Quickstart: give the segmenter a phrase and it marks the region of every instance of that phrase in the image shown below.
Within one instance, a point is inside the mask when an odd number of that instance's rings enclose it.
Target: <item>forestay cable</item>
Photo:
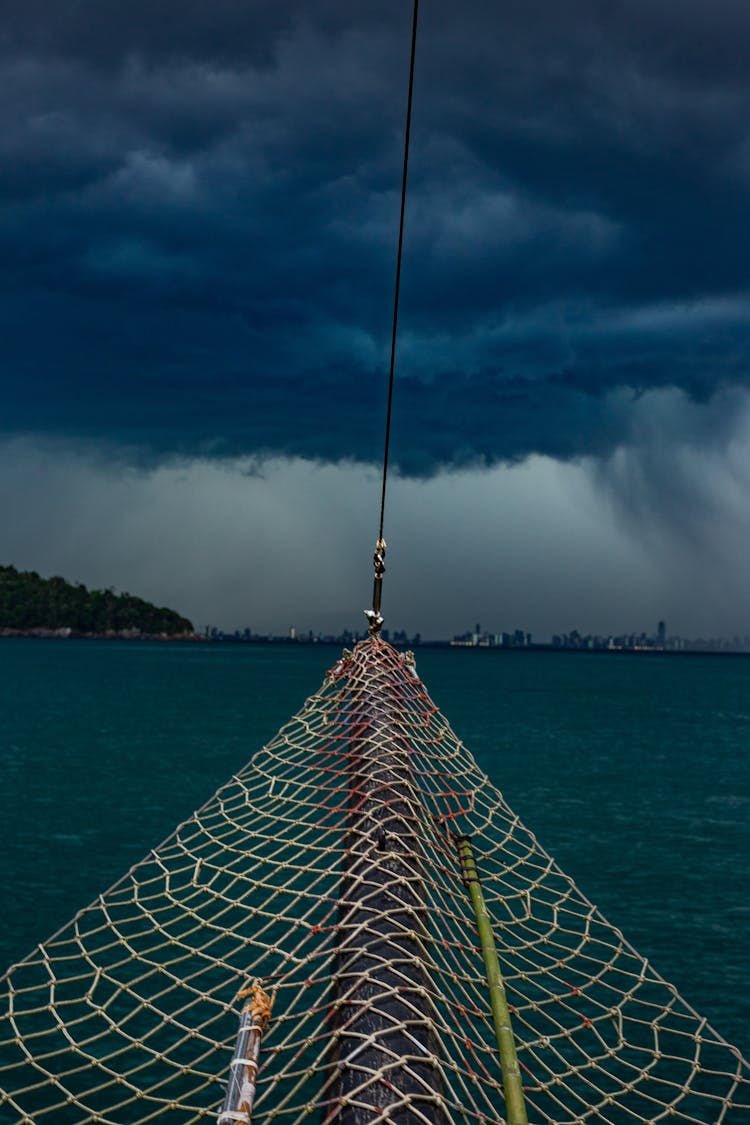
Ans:
[[[382,582],[385,571],[384,560],[386,545],[384,538],[384,523],[392,411],[401,274],[402,263],[411,125],[418,19],[418,0],[414,0],[404,146],[399,225],[393,311],[383,462],[379,527],[373,562],[375,573],[372,610],[366,611],[370,624],[371,635],[378,633],[382,625],[381,606]]]

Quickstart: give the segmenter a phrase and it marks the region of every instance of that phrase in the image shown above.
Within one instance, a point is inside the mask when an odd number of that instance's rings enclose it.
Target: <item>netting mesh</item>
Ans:
[[[251,762],[157,850],[3,978],[3,1010],[0,1019],[0,1121],[56,1125],[92,1122],[120,1125],[160,1120],[183,1124],[217,1117],[237,1034],[238,991],[256,978],[274,995],[273,1016],[262,1041],[253,1122],[286,1125],[303,1121],[504,1122],[502,1078],[475,918],[460,870],[454,835],[470,833],[506,982],[529,1119],[533,1123],[742,1122],[750,1122],[750,1071],[738,1053],[711,1029],[594,908],[522,825],[454,734],[406,660],[379,639],[368,639],[343,658],[318,692]]]

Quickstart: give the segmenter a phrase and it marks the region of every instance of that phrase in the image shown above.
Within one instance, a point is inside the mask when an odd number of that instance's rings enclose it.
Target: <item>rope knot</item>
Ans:
[[[274,995],[269,996],[263,989],[260,982],[256,980],[238,992],[237,999],[246,1000],[243,1011],[249,1012],[254,1023],[257,1023],[258,1027],[261,1032],[266,1029],[270,1021]]]

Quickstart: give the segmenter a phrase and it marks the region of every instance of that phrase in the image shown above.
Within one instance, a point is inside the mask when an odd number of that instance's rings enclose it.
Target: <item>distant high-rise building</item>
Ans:
[[[657,643],[660,647],[664,647],[666,642],[666,628],[664,620],[659,621],[657,629]]]

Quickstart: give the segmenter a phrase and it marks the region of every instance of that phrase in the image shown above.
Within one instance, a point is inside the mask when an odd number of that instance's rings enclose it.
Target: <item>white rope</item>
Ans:
[[[745,1062],[612,927],[547,855],[486,778],[396,651],[371,637],[338,664],[320,691],[243,770],[145,860],[3,978],[0,1017],[0,1123],[132,1125],[155,1121],[187,1124],[216,1119],[233,1056],[238,1014],[237,989],[250,976],[276,990],[273,1018],[261,1041],[253,1117],[254,1124],[337,1121],[341,1067],[351,1067],[356,1078],[350,1102],[375,1107],[379,1088],[407,1071],[418,1078],[418,1093],[401,1097],[415,1121],[482,1124],[504,1120],[502,1080],[471,904],[461,880],[453,833],[471,834],[502,966],[530,1120],[536,1125],[634,1125],[667,1121],[701,1125],[746,1125],[750,1118],[750,1073]],[[378,889],[368,875],[367,856],[396,855],[388,837],[393,789],[373,744],[368,800],[381,802],[384,841],[364,833],[357,844],[358,915],[341,955],[340,893],[358,793],[351,788],[352,696],[374,681],[391,701],[374,738],[397,738],[406,748],[415,784],[407,815],[420,840],[420,855],[398,857],[404,873],[394,877],[392,894],[419,887],[425,910],[406,906],[392,926],[405,939],[401,954],[384,952],[368,922],[377,912]],[[362,982],[354,970],[356,949],[366,949],[389,983],[369,990],[367,1009],[379,1013],[383,1029],[403,1035],[410,1047],[396,1056],[385,1031],[359,1037],[351,1002]],[[437,1077],[434,1088],[419,1077],[427,1061]],[[378,1068],[367,1069],[374,1045],[382,1052]],[[355,1028],[356,1049],[343,1029]],[[348,1044],[339,1059],[335,1043]]]

